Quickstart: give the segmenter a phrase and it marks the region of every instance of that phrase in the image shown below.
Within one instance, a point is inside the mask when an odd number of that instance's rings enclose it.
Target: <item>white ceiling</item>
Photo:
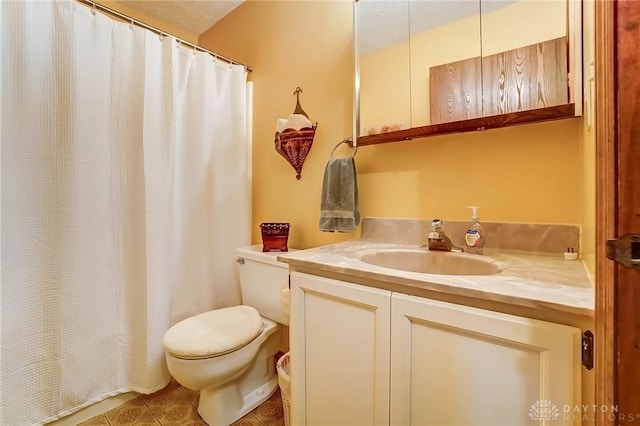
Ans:
[[[172,25],[177,28],[189,33],[196,35],[200,35],[242,3],[244,0],[125,0],[119,2],[129,7],[140,11],[158,20]]]

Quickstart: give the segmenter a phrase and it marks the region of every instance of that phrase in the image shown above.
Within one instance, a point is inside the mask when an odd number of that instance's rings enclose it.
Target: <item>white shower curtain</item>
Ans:
[[[42,424],[110,396],[130,390],[149,393],[165,386],[168,380],[161,337],[171,324],[193,314],[240,302],[232,249],[250,242],[250,192],[246,70],[215,60],[209,55],[182,47],[176,40],[109,18],[73,1],[0,1],[1,76],[0,80],[1,206],[1,388],[0,425],[16,426]]]

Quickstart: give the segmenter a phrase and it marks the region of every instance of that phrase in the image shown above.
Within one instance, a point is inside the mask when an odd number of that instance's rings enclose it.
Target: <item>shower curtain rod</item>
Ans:
[[[181,45],[185,45],[195,50],[207,53],[218,59],[222,60],[230,64],[235,64],[243,66],[247,72],[252,72],[254,68],[214,52],[192,43],[165,31],[164,31],[128,16],[108,7],[102,5],[92,0],[76,0],[79,2],[91,7],[93,11],[98,10],[117,17],[123,20],[154,32],[157,34],[164,36],[170,36],[176,38]]]

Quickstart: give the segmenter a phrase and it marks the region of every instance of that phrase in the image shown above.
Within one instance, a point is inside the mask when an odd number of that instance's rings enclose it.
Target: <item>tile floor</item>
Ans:
[[[185,388],[173,380],[169,385],[160,391],[149,395],[142,395],[104,414],[92,418],[79,424],[79,426],[208,426],[197,413],[197,408],[199,393]],[[284,426],[284,414],[280,390],[278,389],[270,398],[251,412],[233,424],[233,426]]]

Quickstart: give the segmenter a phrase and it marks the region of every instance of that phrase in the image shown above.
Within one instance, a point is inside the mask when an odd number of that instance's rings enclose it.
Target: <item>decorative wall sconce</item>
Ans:
[[[294,92],[296,96],[296,106],[294,112],[286,119],[279,119],[277,122],[274,142],[276,150],[282,156],[292,165],[296,172],[296,178],[300,180],[303,164],[312,146],[317,124],[313,125],[308,116],[302,108],[299,101],[299,95],[303,90],[297,86]]]

